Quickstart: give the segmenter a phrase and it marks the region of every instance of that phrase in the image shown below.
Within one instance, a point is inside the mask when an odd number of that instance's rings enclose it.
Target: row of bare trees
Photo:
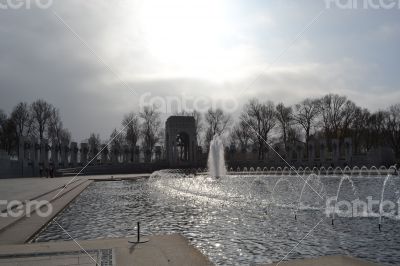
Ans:
[[[257,150],[259,159],[263,160],[268,147],[276,142],[281,142],[285,149],[289,142],[304,141],[307,148],[311,137],[331,139],[336,138],[341,141],[348,136],[352,138],[355,152],[362,153],[374,147],[381,146],[388,146],[393,148],[397,157],[400,157],[400,104],[394,105],[385,110],[371,112],[367,109],[358,106],[346,97],[335,94],[329,94],[319,98],[312,99],[308,98],[292,106],[286,106],[282,103],[275,105],[272,101],[262,102],[256,99],[250,100],[245,106],[237,122],[230,133],[230,140],[233,145],[244,152],[251,148]]]
[[[27,138],[34,137],[41,140],[45,138],[50,140],[50,144],[55,145],[60,145],[64,142],[69,143],[71,138],[70,132],[64,127],[60,117],[59,110],[49,103],[41,99],[39,99],[30,104],[23,102],[16,105],[8,117],[4,111],[0,110],[0,148],[5,150],[10,154],[19,150],[17,149],[19,142],[21,136]]]
[[[160,112],[158,111],[156,107],[150,106],[146,106],[139,113],[131,112],[125,115],[121,123],[122,128],[120,130],[114,129],[111,134],[109,140],[105,142],[108,146],[103,146],[103,150],[106,149],[106,152],[113,152],[117,150],[121,150],[123,146],[128,145],[130,154],[130,161],[134,161],[139,151],[137,148],[140,142],[142,151],[144,152],[146,162],[151,162],[155,147],[159,143],[162,138],[162,132]],[[100,152],[102,148],[101,146],[102,142],[98,134],[92,133],[88,139],[89,151],[89,156],[92,158]]]
[[[251,99],[243,108],[239,117],[235,123],[231,115],[220,109],[210,109],[204,114],[194,111],[177,113],[177,115],[189,115],[195,118],[196,126],[197,142],[206,149],[214,135],[224,135],[237,150],[244,152],[252,150],[257,152],[260,160],[264,159],[269,146],[280,142],[285,149],[289,143],[298,142],[304,142],[307,148],[311,138],[323,138],[327,140],[336,139],[342,141],[347,137],[353,138],[353,150],[358,153],[363,153],[374,147],[383,146],[393,147],[397,157],[400,157],[400,104],[394,105],[385,110],[371,112],[367,109],[359,107],[345,96],[334,94],[328,94],[319,98],[307,98],[292,106],[287,106],[283,103],[275,104],[271,101],[262,102],[257,99]],[[123,137],[117,143],[124,141],[131,147],[132,153],[139,141],[149,161],[156,144],[162,145],[163,135],[160,116],[155,107],[147,107],[138,114],[132,113],[125,116],[122,124],[125,128]],[[110,138],[115,137],[115,130]]]
[[[220,109],[210,109],[204,114],[195,111],[178,113],[178,115],[189,115],[195,117],[197,141],[200,145],[207,148],[213,136],[217,134],[226,136],[232,146],[238,150],[244,152],[251,150],[256,151],[260,160],[264,159],[269,145],[273,145],[279,142],[286,148],[287,144],[299,141],[305,142],[307,148],[311,137],[331,139],[336,138],[340,140],[350,136],[353,140],[353,148],[356,152],[363,153],[374,147],[381,146],[388,146],[393,148],[397,157],[400,157],[400,104],[391,106],[385,110],[371,112],[367,109],[359,107],[345,96],[334,94],[329,94],[319,98],[307,98],[292,106],[287,106],[283,103],[275,104],[271,101],[261,101],[257,99],[252,99],[245,104],[237,120],[233,120],[231,116]],[[17,151],[19,137],[23,136],[28,138],[32,136],[41,139],[48,138],[51,145],[59,145],[70,142],[71,136],[68,130],[64,128],[57,108],[43,100],[38,100],[30,104],[20,103],[15,106],[9,116],[0,110],[0,148],[10,152]],[[119,150],[125,145],[129,146],[132,162],[137,152],[137,146],[140,146],[145,155],[145,161],[150,162],[156,146],[163,144],[163,135],[161,115],[156,107],[147,106],[138,112],[130,112],[123,117],[121,132],[114,128],[108,141],[102,142],[98,134],[92,133],[88,139],[89,152],[92,157],[101,151],[101,144],[110,143],[106,148],[110,151]]]

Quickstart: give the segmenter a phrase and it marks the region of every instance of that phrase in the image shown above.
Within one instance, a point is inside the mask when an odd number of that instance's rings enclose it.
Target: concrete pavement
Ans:
[[[74,241],[66,241],[39,243],[20,245],[6,245],[0,246],[0,266],[26,266],[39,265],[43,266],[64,265],[83,265],[87,266],[92,265],[121,265],[126,266],[133,265],[137,266],[146,265],[181,265],[204,266],[213,264],[205,256],[196,249],[190,245],[186,239],[179,234],[170,235],[152,236],[148,237],[151,241],[141,244],[131,244],[127,241],[136,239],[136,235],[129,238],[119,238],[78,241],[83,250]]]
[[[31,202],[20,204],[19,207],[12,210],[14,214],[18,212],[18,215],[11,215],[10,212],[3,212],[0,221],[0,244],[14,244],[25,243],[57,215],[61,211],[93,181],[78,179],[73,181],[66,187],[62,186],[44,193],[40,190],[41,195],[33,196],[37,200],[43,201],[51,203],[48,205],[27,207]]]

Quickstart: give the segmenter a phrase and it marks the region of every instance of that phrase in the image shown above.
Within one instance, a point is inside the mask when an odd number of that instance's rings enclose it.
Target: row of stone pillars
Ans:
[[[81,143],[79,150],[77,142],[66,143],[59,145],[54,145],[50,146],[47,139],[43,139],[39,142],[36,138],[32,138],[28,140],[24,138],[19,138],[19,145],[18,156],[20,160],[27,161],[35,165],[40,165],[44,167],[48,167],[51,163],[55,168],[72,166],[73,167],[78,166],[78,152],[80,157],[80,163],[86,163],[88,158],[89,148],[87,143]]]
[[[52,166],[56,168],[62,168],[82,166],[88,163],[95,164],[98,162],[105,164],[106,163],[110,163],[114,164],[118,163],[139,162],[140,152],[139,146],[136,146],[133,155],[128,145],[124,145],[123,147],[111,149],[112,150],[107,149],[105,143],[101,146],[99,151],[92,151],[93,155],[100,153],[95,160],[89,157],[89,151],[90,151],[88,143],[80,143],[80,147],[78,147],[78,143],[74,142],[68,143],[64,143],[60,145],[49,145],[48,140],[44,139],[39,142],[35,137],[28,140],[23,137],[19,139],[19,147],[18,154],[19,160],[35,165],[33,166],[39,165],[43,167],[47,167]],[[161,148],[156,147],[156,157],[161,159]]]
[[[350,164],[352,159],[353,152],[352,147],[352,138],[345,138],[341,144],[339,139],[331,139],[331,152],[328,152],[328,145],[327,140],[323,139],[317,141],[315,140],[310,140],[308,144],[308,157],[307,154],[306,148],[303,143],[293,144],[289,144],[287,147],[287,156],[286,156],[289,161],[300,161],[305,162],[314,163],[316,159],[319,159],[319,162],[322,163],[329,161],[336,163],[343,159]],[[317,158],[317,152],[319,156]]]

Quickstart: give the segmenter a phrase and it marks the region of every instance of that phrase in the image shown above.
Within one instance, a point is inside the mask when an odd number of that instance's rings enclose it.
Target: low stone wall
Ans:
[[[82,170],[83,167],[70,168],[62,169],[58,169],[56,173],[57,176],[61,176],[76,175],[81,171],[80,175],[94,175],[117,174],[123,174],[146,173],[151,173],[155,171],[168,168],[167,162],[159,162],[155,163],[144,163],[122,164],[114,164],[94,165],[90,165],[86,167]]]
[[[29,177],[38,175],[38,169],[35,169],[30,165],[21,161],[16,160],[4,159],[0,159],[0,178],[6,178],[25,177]]]

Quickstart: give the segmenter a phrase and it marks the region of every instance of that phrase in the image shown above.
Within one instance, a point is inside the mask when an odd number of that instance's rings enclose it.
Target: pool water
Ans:
[[[140,221],[143,235],[179,233],[183,235],[198,249],[218,265],[247,265],[257,263],[269,263],[287,259],[315,257],[325,255],[344,254],[364,259],[381,264],[400,265],[400,222],[395,216],[382,219],[382,232],[378,230],[379,217],[336,217],[332,226],[331,216],[326,215],[326,199],[337,194],[337,190],[341,177],[328,176],[309,180],[310,186],[304,186],[304,179],[291,176],[227,176],[218,180],[205,176],[185,177],[171,176],[131,181],[94,182],[62,212],[55,219],[73,237],[79,240],[132,235],[136,233],[136,223]],[[353,177],[353,187],[350,182],[344,181],[339,194],[339,199],[344,200],[365,199],[369,197],[380,200],[383,177],[372,178]],[[40,242],[60,240],[69,240],[68,236],[54,223],[50,223],[33,241]],[[385,199],[398,200],[400,182],[399,178],[392,178],[388,183],[385,193]],[[379,212],[379,206],[374,206],[374,211]]]

